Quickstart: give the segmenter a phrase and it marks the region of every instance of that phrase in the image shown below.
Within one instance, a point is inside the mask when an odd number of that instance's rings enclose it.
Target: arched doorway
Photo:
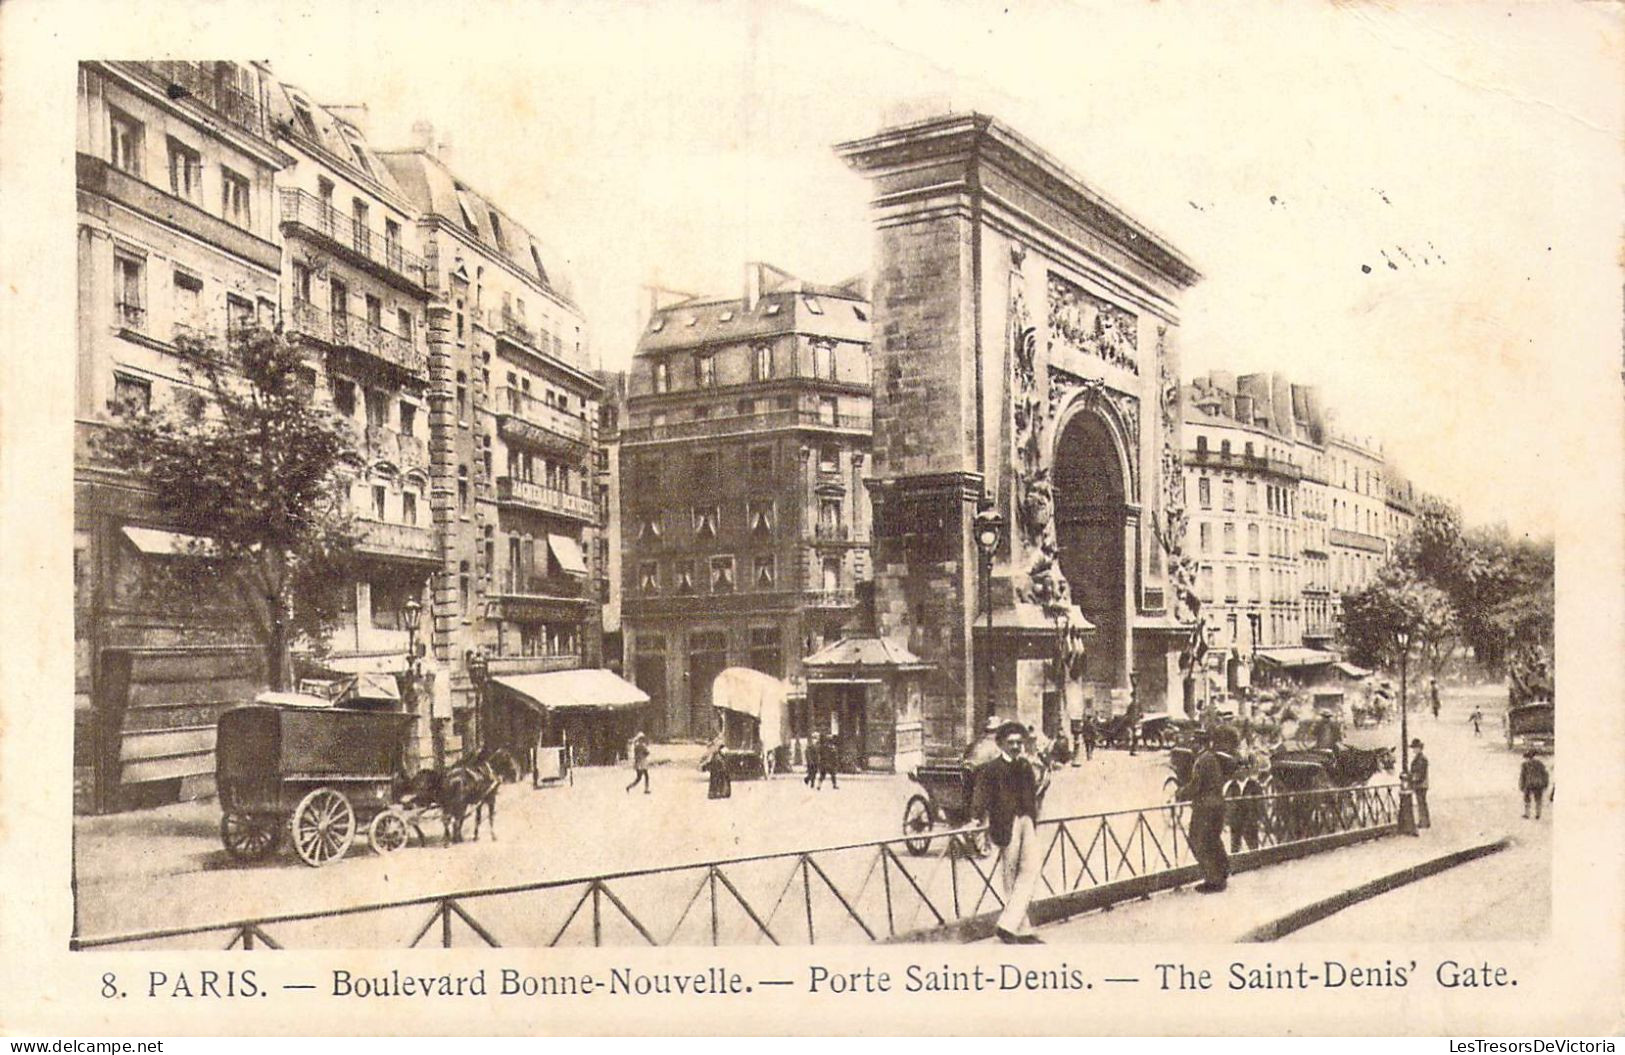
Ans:
[[[1126,493],[1122,459],[1110,425],[1099,413],[1087,411],[1075,414],[1065,426],[1057,443],[1053,473],[1057,537],[1061,570],[1068,581],[1074,601],[1096,629],[1089,642],[1084,678],[1086,698],[1093,698],[1097,713],[1105,712],[1111,688],[1127,686],[1125,647],[1125,551]]]

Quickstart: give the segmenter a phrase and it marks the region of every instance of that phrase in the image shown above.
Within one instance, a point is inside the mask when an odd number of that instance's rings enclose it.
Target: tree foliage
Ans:
[[[346,570],[357,539],[346,496],[342,467],[355,451],[346,423],[314,401],[314,378],[303,346],[278,332],[250,329],[233,332],[225,349],[211,341],[178,336],[175,345],[195,390],[148,412],[130,415],[101,438],[100,450],[115,464],[145,481],[161,510],[179,530],[210,540],[196,546],[188,573],[199,590],[219,589],[246,621],[263,649],[271,687],[284,690],[291,677],[290,651],[297,644],[319,650],[338,617]]]
[[[1390,563],[1363,589],[1345,594],[1343,601],[1343,630],[1345,647],[1352,662],[1369,667],[1398,668],[1403,650],[1400,633],[1409,632],[1409,647],[1422,665],[1437,675],[1458,641],[1459,626],[1450,597],[1435,585],[1421,580],[1400,564]]]

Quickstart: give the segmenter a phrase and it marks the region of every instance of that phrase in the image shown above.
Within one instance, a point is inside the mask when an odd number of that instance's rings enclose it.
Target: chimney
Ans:
[[[751,262],[746,264],[745,271],[744,312],[753,312],[761,298],[762,290],[762,265],[758,262]]]
[[[430,122],[421,119],[414,122],[411,127],[411,141],[414,149],[432,154],[435,152],[435,143],[434,126]]]

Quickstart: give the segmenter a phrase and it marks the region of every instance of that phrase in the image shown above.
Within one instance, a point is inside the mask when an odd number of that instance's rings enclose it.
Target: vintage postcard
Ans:
[[[1617,4],[972,4],[789,2],[354,4],[12,4],[0,9],[6,228],[4,767],[4,1030],[29,1035],[588,1033],[1616,1034],[1622,1026],[1621,491],[1622,10]]]

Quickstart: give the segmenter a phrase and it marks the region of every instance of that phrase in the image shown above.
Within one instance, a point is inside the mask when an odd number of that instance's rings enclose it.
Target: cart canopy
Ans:
[[[734,667],[723,670],[712,683],[712,704],[718,708],[751,716],[758,720],[761,745],[765,752],[783,745],[782,725],[788,686],[781,680],[754,669]]]

